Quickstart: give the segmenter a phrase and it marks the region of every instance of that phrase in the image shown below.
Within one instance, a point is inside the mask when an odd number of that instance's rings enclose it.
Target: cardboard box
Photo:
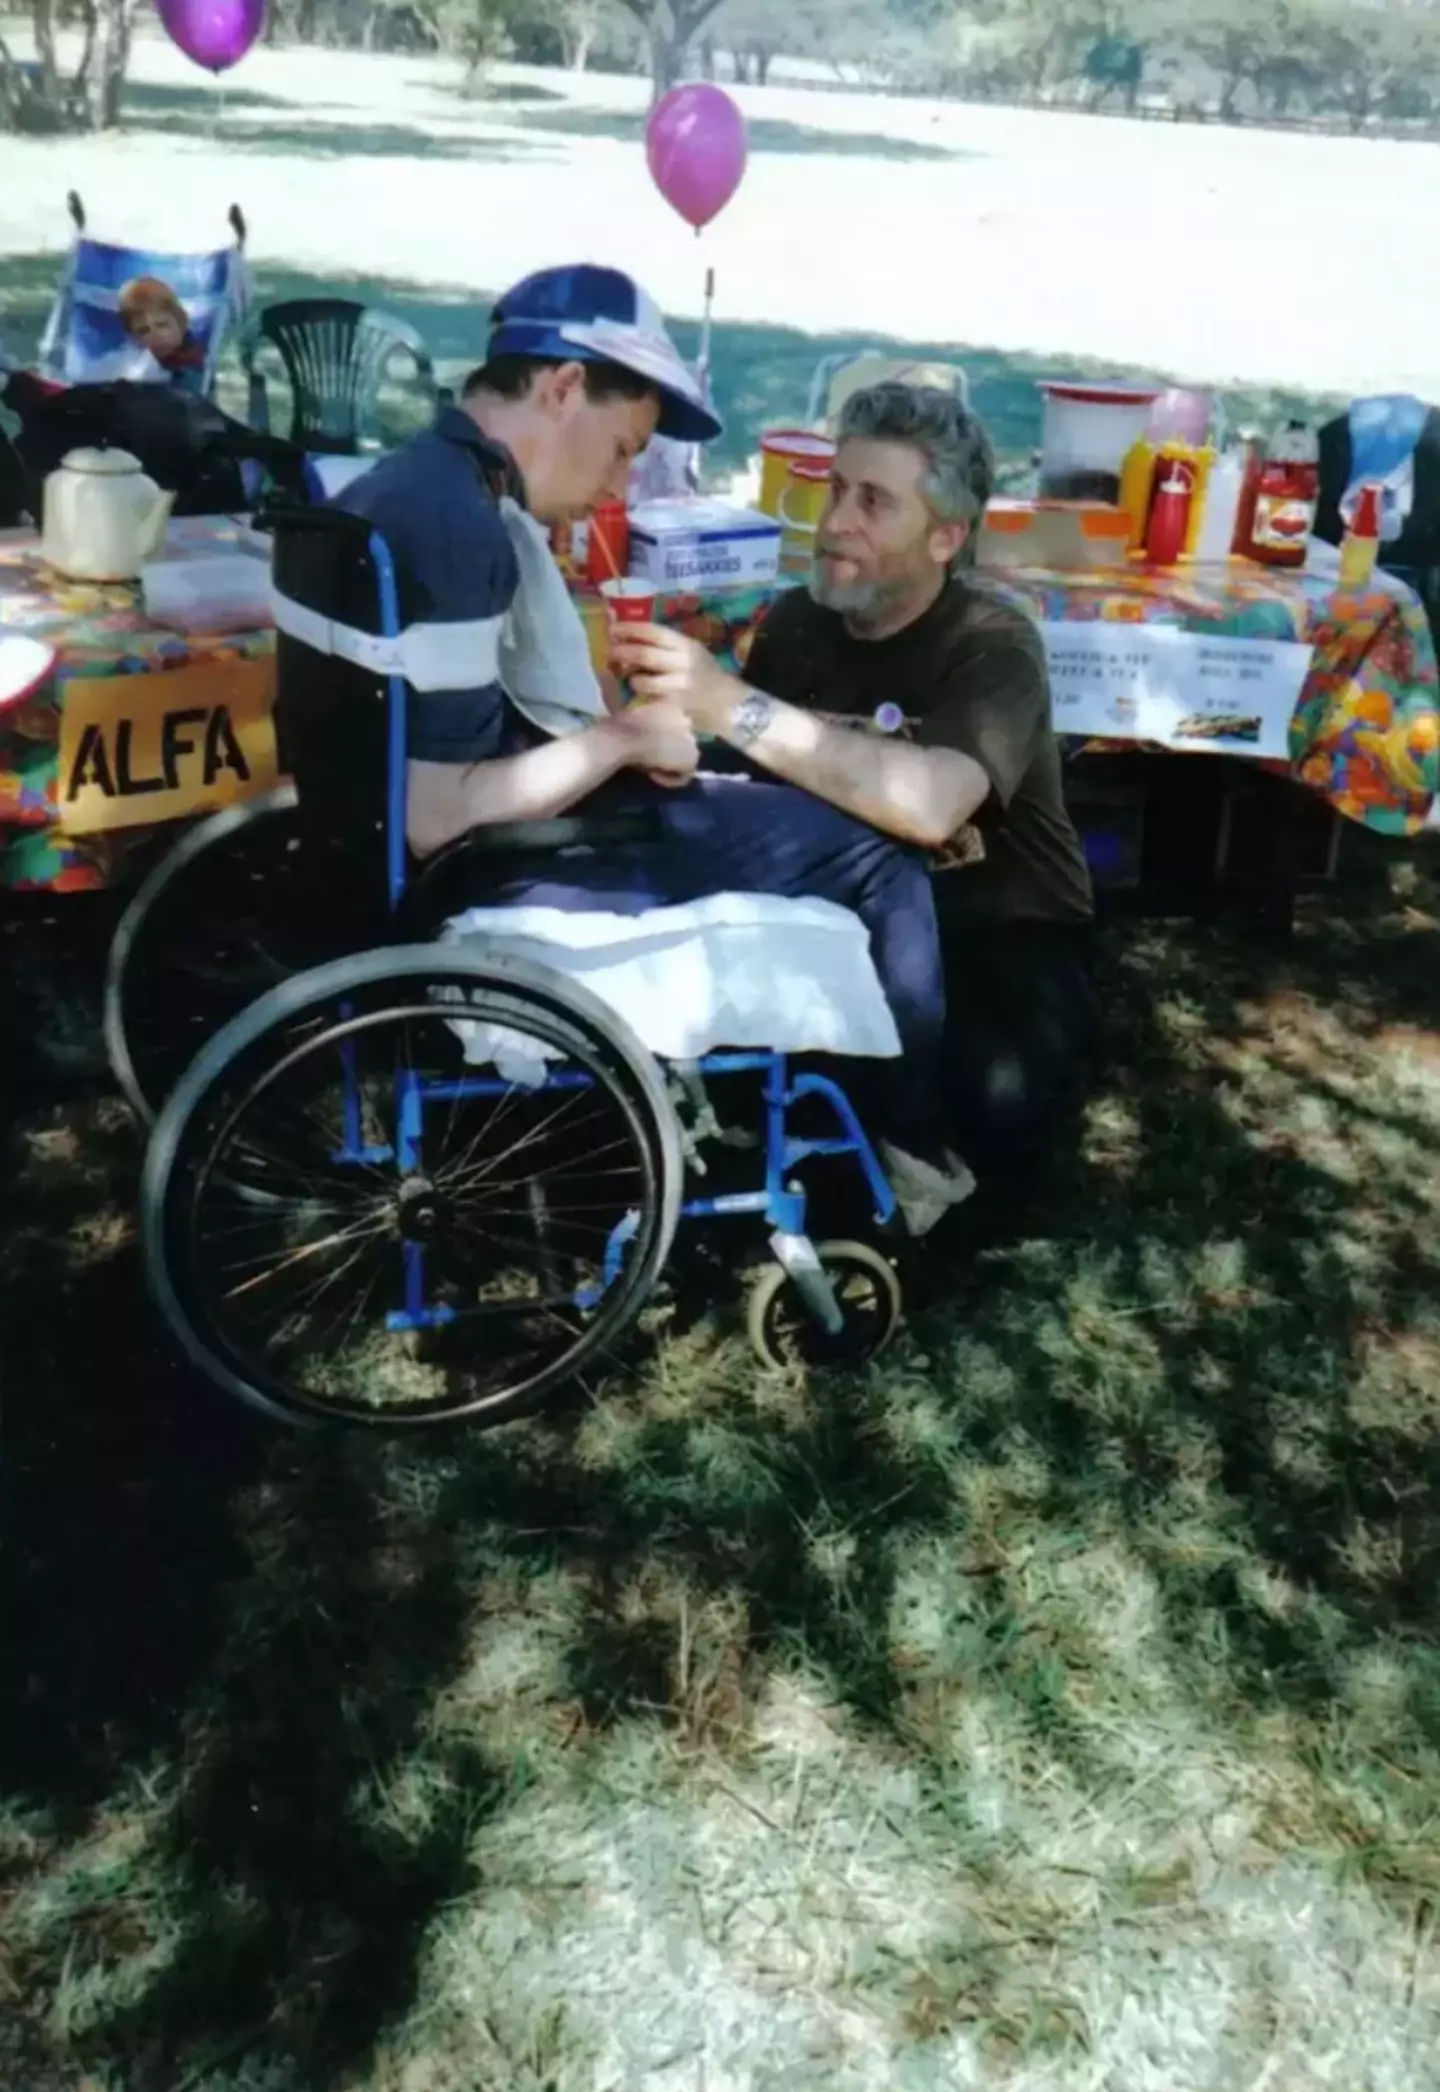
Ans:
[[[710,501],[661,501],[641,505],[630,511],[630,573],[666,591],[765,586],[775,582],[779,570],[781,527],[778,521],[759,512]]]

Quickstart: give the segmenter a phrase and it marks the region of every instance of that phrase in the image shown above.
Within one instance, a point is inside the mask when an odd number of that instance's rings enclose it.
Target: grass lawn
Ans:
[[[903,1349],[864,1380],[764,1376],[726,1313],[673,1329],[641,1371],[551,1422],[420,1449],[271,1434],[190,1383],[157,1340],[141,1301],[130,1231],[137,1144],[115,1104],[38,1111],[12,1129],[3,1323],[11,1688],[0,1839],[0,2081],[35,2092],[592,2092],[592,2088],[1023,2088],[1023,2092],[1424,2092],[1440,2040],[1440,1649],[1436,1649],[1440,1383],[1440,885],[1409,857],[1370,905],[1310,910],[1283,953],[1215,928],[1108,932],[1109,1065],[1077,1153],[1030,1224],[1002,1246],[942,1248]]]
[[[1106,932],[1107,1073],[1045,1200],[998,1242],[966,1214],[930,1257],[903,1346],[864,1379],[762,1374],[728,1306],[669,1324],[641,1368],[539,1424],[414,1448],[264,1430],[186,1376],[151,1321],[133,1247],[137,1136],[108,1098],[14,1105],[0,1135],[0,1493],[8,1575],[0,1715],[0,2089],[17,2092],[1434,2092],[1440,2048],[1440,1250],[1440,877],[1421,850],[1390,856],[1382,891],[1308,909],[1282,952],[1226,927]],[[764,423],[799,415],[819,355],[886,336],[960,357],[1009,467],[1022,470],[1039,430],[1034,376],[1126,362],[1178,371],[1214,316],[1213,369],[1237,420],[1274,421],[1298,396],[1223,381],[1283,354],[1310,402],[1347,376],[1353,329],[1256,331],[1257,286],[1275,286],[1276,214],[1317,175],[1316,225],[1394,240],[1390,148],[1324,140],[1304,166],[1292,143],[791,94],[753,97],[756,160],[721,241],[717,392],[732,425],[716,466],[739,468]],[[256,53],[225,114],[142,38],[124,134],[58,148],[11,141],[0,202],[0,329],[12,349],[34,343],[59,266],[52,222],[69,181],[157,240],[160,203],[250,209],[262,298],[351,289],[419,324],[447,381],[478,361],[488,294],[562,237],[579,252],[626,224],[693,346],[697,250],[643,208],[634,83],[519,89],[474,112],[421,64],[320,53]],[[1436,338],[1381,255],[1368,344]],[[1138,194],[1140,134],[1158,169],[1133,248],[1095,236],[1100,197]],[[1163,286],[1155,260],[1181,222],[1196,260]]]

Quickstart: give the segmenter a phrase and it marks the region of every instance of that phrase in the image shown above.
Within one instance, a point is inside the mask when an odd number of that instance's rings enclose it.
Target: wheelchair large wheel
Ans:
[[[306,918],[288,890],[297,838],[296,793],[285,785],[211,816],[187,831],[138,887],[116,930],[108,960],[104,1009],[105,1039],[114,1079],[143,1123],[150,1124],[201,1046],[231,1018],[314,957],[301,942]]]
[[[215,1385],[282,1421],[410,1427],[465,1419],[493,1425],[537,1408],[561,1383],[607,1365],[642,1310],[672,1246],[684,1184],[679,1128],[653,1059],[599,1000],[541,965],[432,945],[375,951],[340,959],[279,986],[210,1041],[174,1091],[153,1134],[142,1186],[142,1238],[150,1287],[181,1348]],[[484,1040],[500,1065],[466,1065],[460,1034]]]

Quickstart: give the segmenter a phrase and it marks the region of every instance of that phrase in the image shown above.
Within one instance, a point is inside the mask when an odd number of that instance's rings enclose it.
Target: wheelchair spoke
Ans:
[[[614,1359],[610,1330],[634,1319],[628,1303],[657,1236],[661,1151],[654,1121],[643,1117],[628,1069],[622,1078],[563,1013],[531,1019],[508,1005],[472,1016],[546,1047],[549,1077],[535,1086],[499,1082],[465,1063],[452,1006],[333,998],[279,1028],[210,1098],[188,1183],[187,1295],[225,1367],[278,1405],[369,1422],[476,1413],[562,1377],[569,1358]]]

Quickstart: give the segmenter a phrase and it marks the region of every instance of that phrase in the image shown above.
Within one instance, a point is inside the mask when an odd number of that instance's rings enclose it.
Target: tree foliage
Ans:
[[[716,77],[765,86],[782,61],[798,62],[834,81],[896,91],[1250,122],[1302,122],[1355,131],[1440,131],[1440,0],[270,0],[267,40],[359,48],[434,50],[457,59],[470,90],[482,88],[487,67],[502,56],[581,69],[590,64],[647,74],[656,96],[685,77]],[[0,31],[0,129],[100,128],[117,120],[133,10],[144,0],[18,0],[29,11],[33,60]],[[57,28],[78,30],[81,56],[67,73],[57,58]]]
[[[134,0],[37,0],[31,0],[30,21],[34,58],[22,58],[6,35],[0,33],[0,130],[40,133],[108,128],[118,121],[122,86],[129,55]],[[79,31],[79,57],[68,71],[59,58],[58,34],[62,29]]]

